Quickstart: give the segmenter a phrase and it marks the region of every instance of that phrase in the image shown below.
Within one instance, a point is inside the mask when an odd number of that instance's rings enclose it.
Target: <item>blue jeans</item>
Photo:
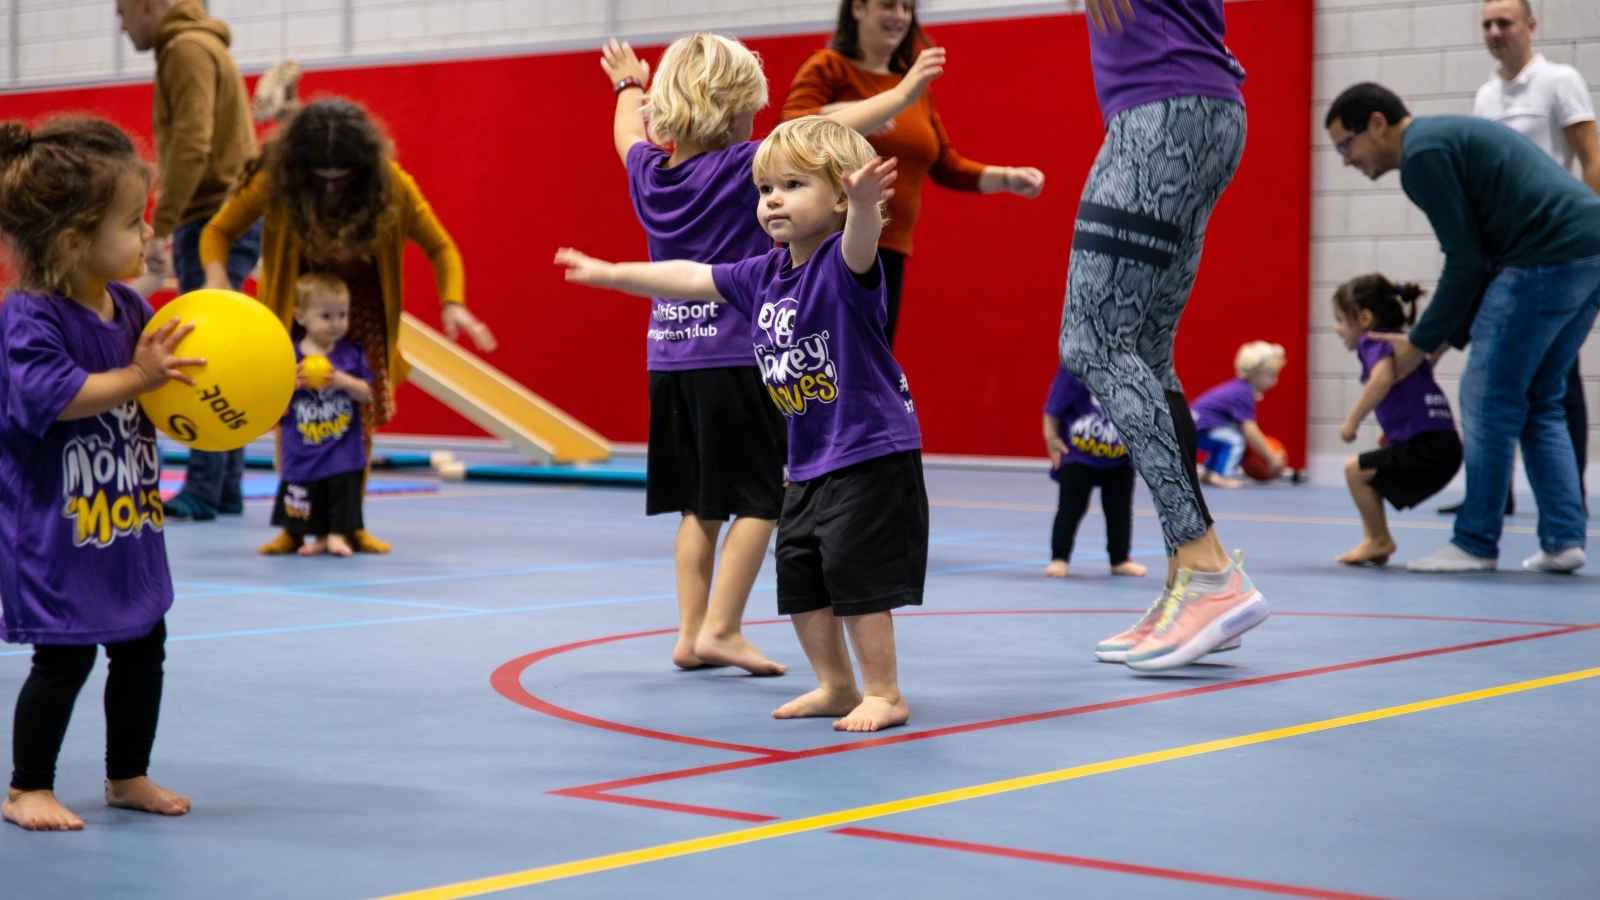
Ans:
[[[219,453],[190,450],[183,493],[205,501],[214,508],[237,511],[242,503],[242,479],[244,463],[244,449]],[[181,293],[204,287],[205,275],[199,252],[200,235],[207,221],[199,220],[179,226],[173,233],[173,262]],[[261,224],[258,222],[232,245],[227,262],[229,280],[235,289],[239,288],[254,268],[260,254]]]
[[[1600,256],[1563,265],[1504,269],[1488,286],[1470,332],[1472,350],[1467,359],[1460,390],[1467,483],[1466,496],[1455,520],[1453,543],[1467,553],[1484,558],[1497,558],[1504,501],[1510,485],[1512,455],[1520,437],[1526,471],[1538,505],[1538,536],[1541,549],[1550,554],[1585,545],[1586,519],[1572,440],[1567,430],[1564,406],[1568,375],[1600,309]]]

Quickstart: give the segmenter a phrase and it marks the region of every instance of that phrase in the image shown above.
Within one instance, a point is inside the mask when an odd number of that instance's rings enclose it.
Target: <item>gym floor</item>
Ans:
[[[1532,514],[1509,519],[1499,574],[1451,577],[1341,568],[1330,561],[1359,537],[1343,487],[1282,484],[1208,493],[1225,544],[1246,550],[1246,566],[1277,612],[1236,651],[1167,675],[1144,676],[1093,660],[1091,646],[1141,613],[1160,589],[1161,537],[1146,496],[1136,500],[1135,556],[1153,570],[1142,580],[1108,576],[1099,514],[1085,519],[1068,580],[1042,578],[1055,486],[1041,473],[928,467],[933,533],[926,605],[895,619],[911,726],[872,736],[834,734],[826,720],[774,721],[769,710],[814,684],[789,625],[775,618],[770,561],[750,600],[748,636],[792,671],[764,680],[726,669],[676,672],[668,658],[675,631],[670,517],[644,518],[640,491],[446,482],[438,492],[371,496],[366,520],[396,553],[350,560],[257,557],[271,502],[251,501],[244,517],[167,530],[178,599],[170,616],[166,693],[152,777],[193,797],[194,813],[175,821],[106,808],[101,801],[103,663],[82,696],[60,761],[57,794],[88,822],[77,835],[0,830],[0,894],[29,898],[319,897],[529,895],[560,897],[695,896],[1194,896],[1239,891],[1301,896],[1594,897],[1600,890],[1600,783],[1593,775],[1600,719],[1600,564],[1577,576],[1530,575],[1516,567],[1535,547]],[[1449,494],[1395,519],[1401,561],[1447,540],[1449,520],[1432,512]],[[29,667],[27,648],[0,649],[0,696],[14,697]]]

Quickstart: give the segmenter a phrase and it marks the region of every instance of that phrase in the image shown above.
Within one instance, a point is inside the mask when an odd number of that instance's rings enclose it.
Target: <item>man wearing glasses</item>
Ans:
[[[1585,565],[1586,521],[1575,462],[1562,404],[1568,373],[1600,309],[1600,198],[1527,139],[1495,123],[1463,116],[1412,117],[1401,99],[1382,85],[1363,83],[1349,88],[1335,100],[1324,121],[1328,137],[1345,162],[1374,180],[1398,168],[1404,192],[1428,217],[1446,257],[1434,298],[1408,335],[1394,335],[1396,378],[1403,378],[1421,362],[1424,354],[1471,340],[1474,348],[1463,373],[1460,402],[1465,433],[1467,489],[1451,542],[1406,567],[1419,572],[1486,572],[1496,568],[1513,449],[1519,438],[1539,509],[1539,552],[1524,561],[1525,569],[1568,573]]]

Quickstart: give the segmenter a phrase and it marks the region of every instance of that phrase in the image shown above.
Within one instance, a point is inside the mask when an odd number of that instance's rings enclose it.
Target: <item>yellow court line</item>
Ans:
[[[394,895],[385,900],[436,900],[471,897],[814,831],[914,811],[1294,737],[1599,677],[1600,666],[1543,678],[1529,680],[1328,719],[1056,770],[742,829],[702,837]]]

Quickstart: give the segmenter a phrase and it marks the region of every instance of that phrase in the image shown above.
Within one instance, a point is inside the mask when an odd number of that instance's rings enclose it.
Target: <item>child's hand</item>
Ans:
[[[1044,185],[1045,176],[1039,169],[1031,167],[1018,167],[1005,169],[1005,189],[1011,193],[1029,199],[1036,198],[1041,192]]]
[[[204,365],[206,359],[178,357],[174,355],[176,346],[195,328],[192,324],[182,324],[175,318],[155,331],[142,334],[136,346],[132,367],[138,372],[142,386],[140,394],[158,388],[172,380],[192,386],[194,381],[183,372],[182,368]]]
[[[946,61],[946,49],[941,47],[929,47],[921,51],[899,84],[907,93],[908,102],[914,101],[921,96],[929,84],[943,74]]]
[[[1346,443],[1353,443],[1357,438],[1357,427],[1347,422],[1342,425],[1340,432],[1341,439]]]
[[[611,263],[596,259],[571,248],[560,248],[555,255],[554,263],[566,267],[565,280],[593,287],[609,287]]]
[[[844,176],[844,187],[850,205],[861,207],[875,206],[891,198],[894,192],[891,186],[897,178],[897,160],[893,157],[875,157],[860,169]]]
[[[612,85],[630,77],[637,79],[642,88],[648,84],[649,72],[649,65],[638,58],[629,44],[612,38],[602,48],[602,57],[600,63]]]
[[[1050,458],[1052,471],[1059,469],[1061,465],[1064,454],[1069,450],[1066,444],[1058,437],[1052,437],[1047,440],[1047,452]]]

